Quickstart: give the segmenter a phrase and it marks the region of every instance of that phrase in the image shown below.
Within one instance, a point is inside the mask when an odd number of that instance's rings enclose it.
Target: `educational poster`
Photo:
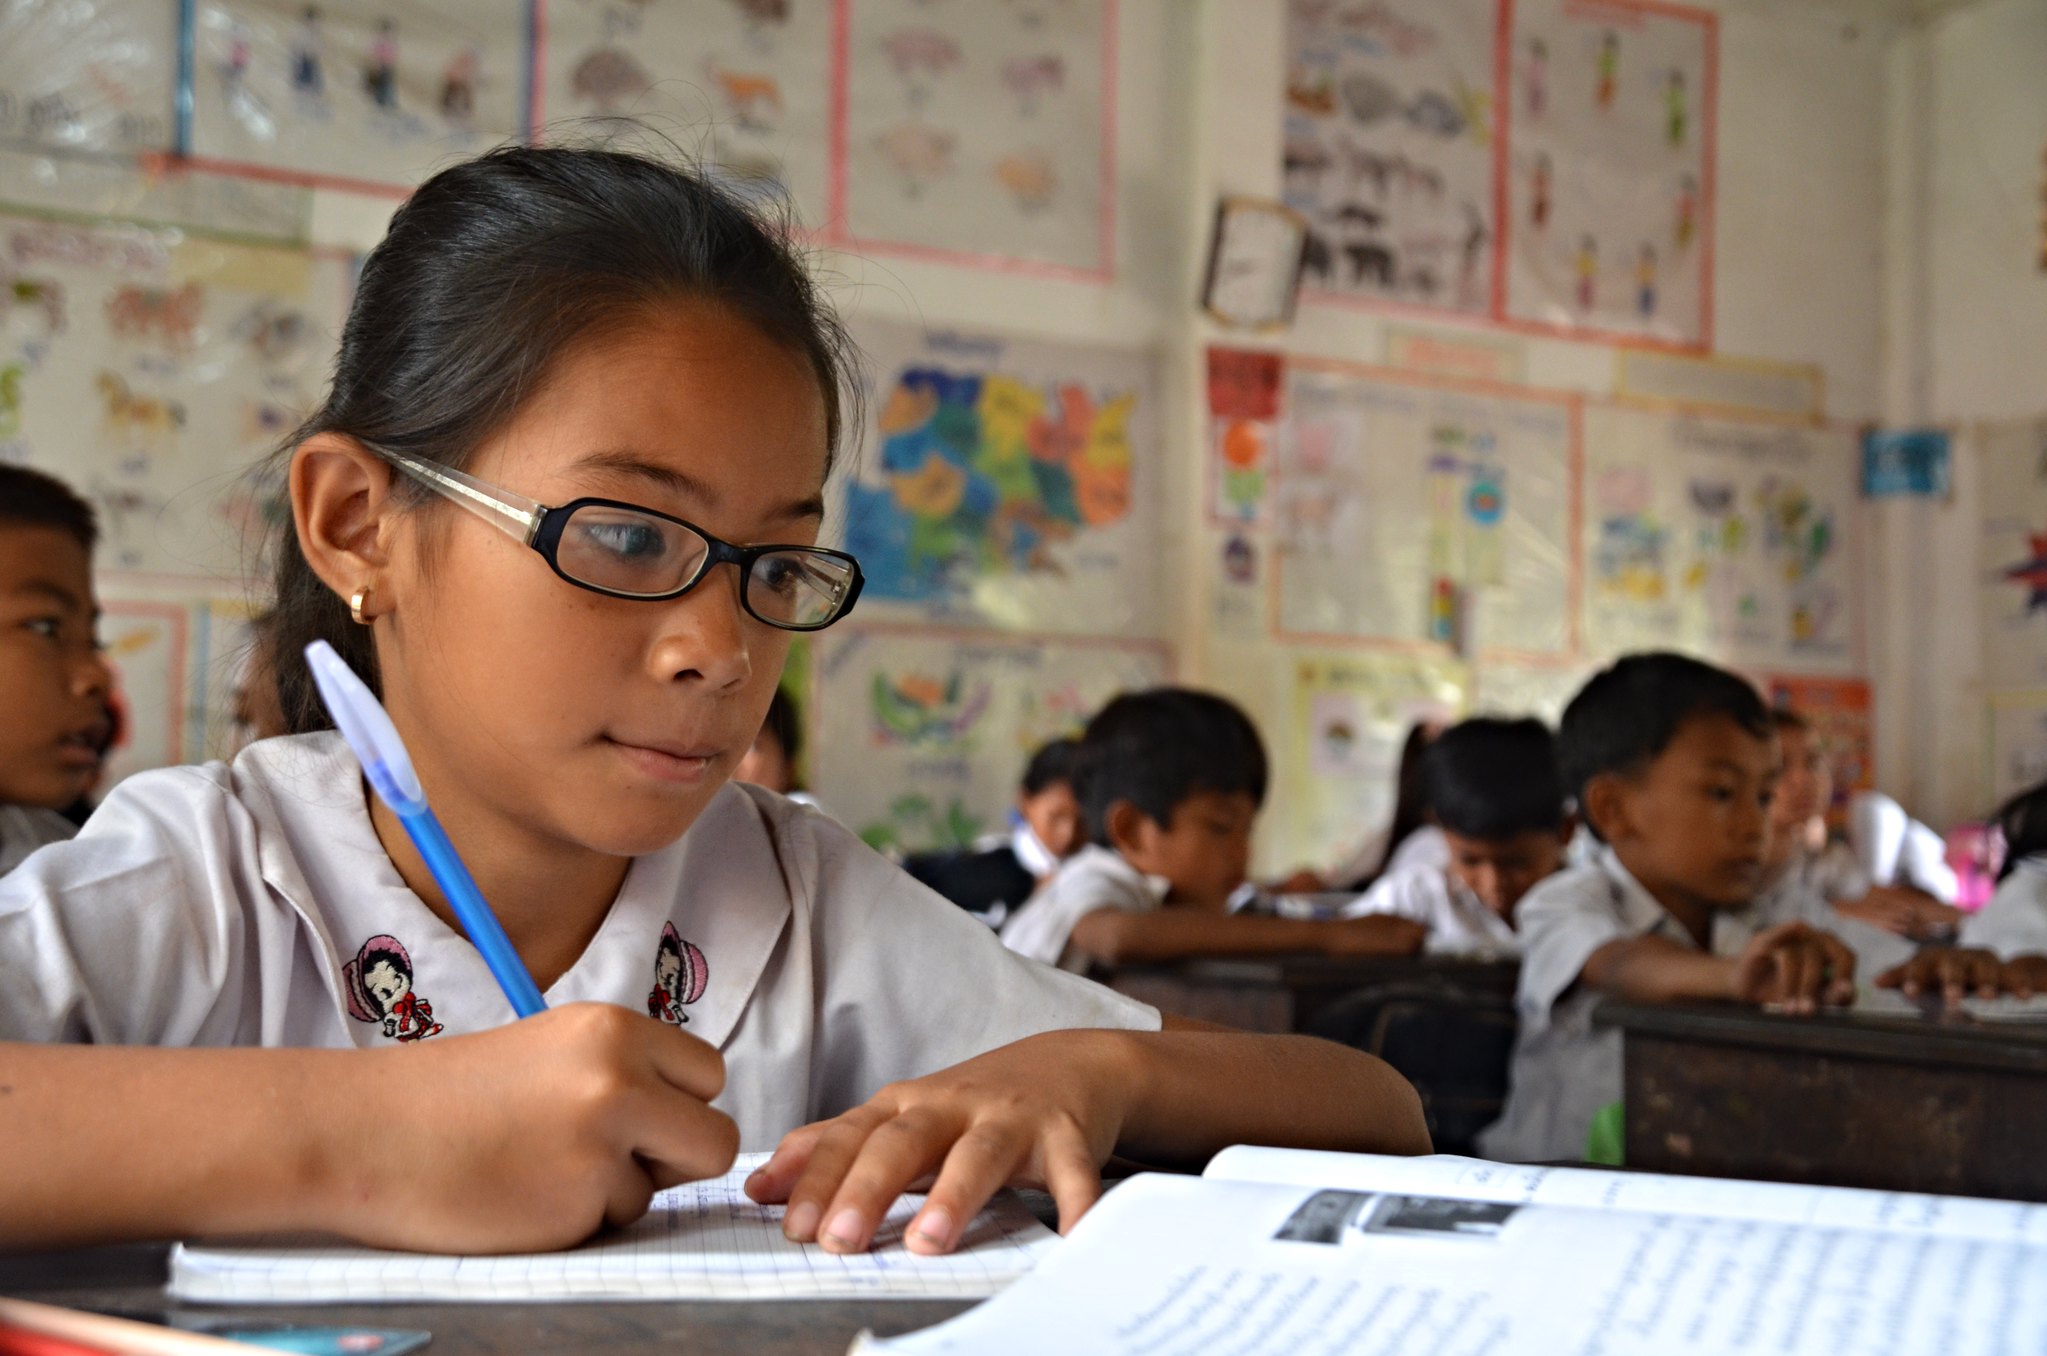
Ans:
[[[214,242],[179,232],[131,226],[83,226],[0,215],[0,459],[41,466],[68,481],[98,507],[103,536],[97,563],[104,569],[225,579],[246,574],[257,538],[278,519],[277,488],[248,473],[320,398],[337,335],[346,277],[345,261],[302,251]]]
[[[107,661],[115,676],[119,728],[96,795],[133,772],[176,764],[185,761],[190,614],[185,607],[168,603],[105,597],[99,631]]]
[[[539,0],[542,65],[536,119],[542,137],[574,138],[593,129],[576,125],[579,119],[628,118],[643,122],[726,174],[733,185],[752,194],[793,198],[800,220],[815,225],[827,220],[829,171],[834,3],[826,0]]]
[[[1773,709],[1793,711],[1807,720],[1815,743],[1823,753],[1832,772],[1834,795],[1829,818],[1840,819],[1853,792],[1874,788],[1874,720],[1870,684],[1864,680],[1771,676],[1761,683]]]
[[[1985,685],[1992,690],[2047,687],[2047,421],[1983,425],[1978,431],[1982,472],[1981,607],[1985,638]]]
[[[1287,39],[1287,88],[1284,128],[1284,198],[1310,221],[1303,286],[1338,295],[1409,303],[1469,314],[1489,314],[1495,277],[1495,46],[1498,0],[1401,0],[1342,5],[1326,0],[1289,0]]]
[[[1569,702],[1602,665],[1584,661],[1539,664],[1489,662],[1474,669],[1469,714],[1509,718],[1536,717],[1555,728]]]
[[[1260,852],[1265,860],[1328,864],[1391,817],[1396,789],[1399,754],[1409,728],[1417,721],[1453,721],[1462,710],[1470,679],[1460,666],[1445,661],[1389,655],[1299,656],[1292,660],[1292,707],[1287,731],[1267,730],[1276,781],[1275,812],[1262,817],[1260,833],[1274,841]]]
[[[162,0],[95,0],[91,3],[57,3],[16,0],[0,6],[0,142],[66,151],[129,155],[169,151],[173,146],[178,5]]]
[[[844,485],[844,546],[859,558],[867,579],[861,614],[1016,629],[1136,635],[1157,634],[1163,627],[1158,579],[1161,484],[1154,366],[1142,351],[870,324],[857,332],[871,380],[866,445]]]
[[[1506,155],[1506,317],[1557,329],[1642,337],[1698,348],[1710,344],[1712,172],[1716,19],[1704,11],[1618,0],[1513,0]]]
[[[813,728],[823,732],[812,762],[813,790],[825,808],[878,849],[908,851],[970,846],[980,835],[1006,832],[1019,778],[1031,754],[1047,740],[1076,734],[1108,697],[1170,681],[1170,654],[1164,645],[927,632],[846,625],[821,633],[816,642]]]
[[[252,604],[247,596],[209,598],[197,601],[192,608],[191,670],[194,693],[187,716],[185,744],[189,760],[231,759],[251,739],[251,733],[237,722],[238,699],[247,679],[254,645]]]
[[[1760,670],[1852,675],[1860,664],[1858,447],[1852,432],[1833,428],[1712,419],[1595,404],[1586,406],[1583,532],[1585,641],[1588,651],[1605,655],[1643,648],[1689,648],[1713,655],[1725,663]]]
[[[66,214],[180,227],[232,239],[281,244],[304,244],[309,237],[312,193],[304,187],[197,169],[166,158],[137,163],[43,149],[0,146],[0,211],[21,210],[34,214]]]
[[[1284,356],[1273,352],[1210,347],[1207,353],[1207,385],[1209,446],[1207,499],[1209,519],[1215,524],[1246,529],[1260,526],[1273,476],[1273,454],[1285,366]]]
[[[1106,59],[1114,25],[1115,0],[982,0],[978,3],[931,4],[928,0],[845,0],[849,18],[843,59],[844,111],[834,221],[854,247],[932,250],[992,263],[1106,277],[1113,268],[1111,119],[1115,76]]]
[[[524,135],[527,17],[523,0],[344,0],[195,0],[190,152],[198,159],[278,171],[313,182],[347,182],[408,190],[440,168]]]
[[[2003,694],[1993,697],[1989,710],[1991,754],[1992,760],[1990,782],[1993,805],[2000,805],[2020,793],[2047,782],[2047,691],[2022,694]]]
[[[1290,368],[1276,492],[1277,622],[1281,635],[1539,654],[1565,653],[1573,642],[1570,529],[1575,463],[1570,405],[1562,397],[1496,393],[1491,388],[1405,382],[1387,374],[1295,361]]]

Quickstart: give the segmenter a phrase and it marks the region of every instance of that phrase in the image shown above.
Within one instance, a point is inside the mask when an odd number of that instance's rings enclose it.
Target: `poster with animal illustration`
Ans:
[[[39,466],[63,478],[96,504],[103,533],[98,563],[105,569],[237,581],[250,569],[255,539],[282,514],[276,486],[248,472],[292,428],[320,397],[336,339],[347,279],[345,259],[297,250],[217,242],[179,231],[116,225],[91,226],[0,215],[0,459]]]
[[[866,575],[861,614],[983,627],[1152,636],[1164,630],[1158,575],[1162,485],[1154,361],[1143,351],[871,324],[857,330],[869,377],[865,450],[843,483],[843,546],[859,558]]]
[[[97,0],[93,3],[17,3],[0,4],[0,143],[61,151],[127,155],[168,151],[173,147],[178,6],[161,0]]]
[[[1852,429],[1701,417],[1592,403],[1586,407],[1583,530],[1585,640],[1588,651],[1605,655],[1638,648],[1688,647],[1750,669],[1835,675],[1857,673],[1861,660],[1859,447]]]
[[[1506,258],[1505,317],[1563,331],[1652,339],[1686,347],[1708,347],[1711,337],[1712,197],[1717,21],[1710,13],[1647,0],[1513,0],[1505,146]]]
[[[1569,400],[1518,388],[1421,381],[1383,370],[1293,359],[1290,365],[1275,494],[1277,624],[1282,637],[1447,648],[1462,653],[1560,654],[1573,645],[1571,518],[1577,460]]]
[[[1115,75],[1107,59],[1115,24],[1115,0],[996,0],[936,5],[923,0],[845,0],[848,20],[840,70],[844,112],[833,219],[852,245],[863,250],[897,249],[1071,276],[1103,278],[1113,271],[1112,119]]]
[[[1977,432],[1982,479],[1981,616],[1985,639],[1985,683],[1992,691],[2047,687],[2047,420],[1981,425]]]
[[[588,131],[588,119],[631,118],[676,141],[683,151],[717,167],[742,191],[793,199],[800,221],[816,226],[827,219],[831,132],[833,0],[541,0],[537,9],[540,63],[536,117],[542,138]]]
[[[194,0],[192,40],[191,153],[202,161],[279,172],[312,182],[409,189],[438,169],[525,134],[527,7],[521,0],[320,0]]]
[[[1283,161],[1285,200],[1310,219],[1303,286],[1329,295],[1406,303],[1469,314],[1488,314],[1492,308],[1496,251],[1494,58],[1498,0],[1289,0]]]
[[[1298,654],[1289,659],[1291,706],[1284,731],[1267,728],[1275,770],[1274,796],[1260,822],[1261,860],[1327,867],[1392,818],[1400,748],[1415,721],[1453,721],[1464,707],[1470,676],[1456,663],[1426,657],[1385,654]]]
[[[925,631],[847,623],[817,637],[810,722],[816,738],[812,788],[825,809],[881,849],[907,851],[970,846],[980,836],[1006,832],[1021,772],[1032,753],[1047,740],[1075,734],[1109,697],[1171,680],[1171,654],[1163,644]]]

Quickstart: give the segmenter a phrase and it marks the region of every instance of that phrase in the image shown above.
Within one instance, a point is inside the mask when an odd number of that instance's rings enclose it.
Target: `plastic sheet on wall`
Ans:
[[[166,0],[96,0],[92,3],[31,3],[0,4],[0,144],[122,155],[169,151],[175,143],[175,84],[178,65],[177,5]]]
[[[1006,832],[1020,776],[1030,755],[1048,739],[1076,734],[1102,703],[1118,692],[1152,686],[1170,679],[1170,653],[1162,644],[1001,636],[873,627],[847,623],[816,639],[810,728],[819,733],[812,761],[814,790],[827,810],[878,847],[907,851],[968,846],[982,834]]]
[[[1162,485],[1154,364],[1143,351],[871,324],[857,330],[872,385],[864,449],[842,483],[844,544],[859,557],[868,577],[861,614],[974,626],[1135,636],[1164,634],[1158,575]]]
[[[65,151],[0,147],[0,208],[175,226],[225,237],[285,244],[305,244],[309,233],[311,198],[306,188],[199,170],[167,158],[151,158],[139,163]]]

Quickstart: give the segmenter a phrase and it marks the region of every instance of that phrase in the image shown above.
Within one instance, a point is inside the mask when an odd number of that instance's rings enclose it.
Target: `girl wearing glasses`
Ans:
[[[896,1194],[935,1175],[909,1246],[944,1252],[1003,1183],[1048,1187],[1067,1226],[1094,1202],[1107,1156],[1187,1166],[1236,1141],[1411,1152],[1428,1147],[1415,1094],[1381,1063],[1329,1043],[1199,1028],[1005,951],[986,928],[914,883],[829,819],[729,777],[763,721],[792,633],[828,627],[856,604],[861,574],[851,557],[818,547],[825,482],[841,443],[851,350],[785,237],[706,181],[643,158],[600,150],[504,149],[436,176],[411,197],[364,266],[327,401],[284,450],[294,521],[277,546],[274,652],[289,737],[256,742],[229,764],[146,773],[120,785],[77,840],[42,851],[0,884],[1,1245],[311,1227],[390,1247],[497,1252],[563,1246],[640,1215],[656,1188],[725,1172],[738,1150],[777,1150],[747,1190],[787,1207],[786,1232],[840,1251],[863,1249]],[[411,846],[327,723],[300,655],[324,637],[378,688],[439,814],[551,1007],[517,1022]],[[406,959],[405,992],[432,995],[432,1033],[406,1042],[352,1015],[348,968],[371,939]]]

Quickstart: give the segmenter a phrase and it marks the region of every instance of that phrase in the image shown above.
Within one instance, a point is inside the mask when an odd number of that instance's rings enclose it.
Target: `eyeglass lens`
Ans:
[[[683,524],[626,509],[600,505],[578,506],[564,526],[556,548],[556,565],[571,578],[615,593],[640,596],[670,595],[693,581],[703,569],[709,548],[703,537]],[[854,567],[833,555],[792,547],[755,558],[743,589],[745,605],[760,619],[774,625],[801,628],[819,625],[836,615],[850,585]]]

